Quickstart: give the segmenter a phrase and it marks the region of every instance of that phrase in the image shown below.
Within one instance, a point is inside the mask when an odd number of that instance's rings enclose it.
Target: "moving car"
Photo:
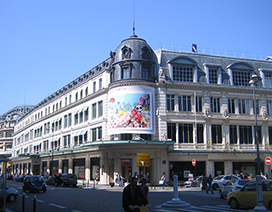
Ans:
[[[191,180],[185,181],[184,184],[185,187],[200,187],[202,186],[203,176],[200,176],[196,178]]]
[[[4,192],[7,192],[5,193],[6,199],[6,201],[9,202],[13,202],[17,199],[18,195],[18,191],[14,189],[7,186],[6,187],[6,191],[4,191],[3,187],[4,189],[3,185],[1,185],[0,190],[0,196],[4,196]]]
[[[239,179],[241,180],[233,179],[235,180],[231,180],[226,183],[225,183],[221,186],[219,190],[219,194],[220,198],[225,198],[229,192],[241,189],[246,183],[250,182],[250,180],[244,179]]]
[[[216,176],[213,180],[212,185],[213,190],[216,190],[222,186],[222,185],[230,180],[238,179],[242,179],[241,178],[235,175],[220,175]]]
[[[40,176],[26,176],[23,183],[24,183],[23,187],[22,188],[23,192],[27,191],[31,192],[38,191],[36,192],[43,191],[45,193],[47,188],[46,184],[44,182],[43,178]]]
[[[252,208],[256,206],[257,206],[256,183],[256,181],[249,181],[244,187],[239,190],[233,191],[228,194],[226,199],[231,208],[236,209],[242,207]],[[272,180],[262,180],[263,196],[263,206],[267,208],[268,210],[272,210]]]
[[[63,173],[65,174],[61,174],[60,179],[60,184],[63,188],[65,186],[72,185],[74,187],[78,186],[77,185],[77,176],[75,174],[71,174]]]

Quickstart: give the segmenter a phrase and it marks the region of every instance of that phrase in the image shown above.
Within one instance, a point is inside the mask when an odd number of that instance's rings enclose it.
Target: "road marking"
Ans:
[[[66,209],[66,207],[55,204],[51,203],[48,204],[48,205],[56,207],[62,209]]]
[[[45,201],[38,199],[36,199],[37,202],[44,203]]]

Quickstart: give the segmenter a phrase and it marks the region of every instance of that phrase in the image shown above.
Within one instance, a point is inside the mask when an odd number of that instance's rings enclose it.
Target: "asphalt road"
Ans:
[[[122,192],[123,188],[98,185],[96,188],[83,188],[61,187],[48,186],[47,193],[33,193],[25,192],[25,203],[24,212],[34,212],[33,201],[34,196],[36,196],[36,206],[35,208],[37,212],[58,212],[62,211],[81,212],[123,212],[122,203]],[[246,211],[244,210],[232,210],[227,204],[226,200],[218,198],[220,197],[217,191],[214,195],[201,191],[200,188],[183,188],[179,187],[179,199],[187,203],[191,204],[192,208],[187,208],[179,211],[204,211],[208,212],[229,211]],[[162,189],[158,187],[155,189],[150,187],[149,198],[149,202],[151,206],[150,212],[153,212],[157,206],[172,200],[173,196],[173,187],[166,187]],[[22,187],[22,183],[8,181],[8,185],[18,190],[19,192],[19,197],[17,201],[13,203],[6,203],[7,212],[23,212],[22,202],[23,196]]]

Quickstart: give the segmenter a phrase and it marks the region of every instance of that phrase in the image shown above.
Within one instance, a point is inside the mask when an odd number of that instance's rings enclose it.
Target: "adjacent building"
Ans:
[[[153,51],[146,41],[134,34],[122,41],[115,51],[110,53],[110,57],[43,100],[29,112],[19,119],[14,129],[12,156],[12,169],[14,173],[42,175],[54,175],[58,173],[75,173],[79,179],[98,180],[103,184],[109,184],[118,176],[129,177],[135,175],[146,178],[152,183],[156,184],[164,173],[168,182],[174,175],[178,175],[180,180],[186,180],[190,174],[198,175],[209,174],[216,175],[220,174],[241,173],[255,175],[256,142],[254,138],[255,120],[253,94],[253,87],[249,83],[253,74],[258,76],[259,80],[255,86],[259,145],[260,156],[262,160],[272,152],[272,62],[270,56],[265,60],[210,55],[193,52],[176,51],[163,49]],[[261,167],[262,172],[270,172],[270,168],[262,162]],[[196,163],[192,165],[193,158]]]
[[[12,155],[13,132],[14,126],[16,125],[17,121],[21,116],[30,111],[33,107],[34,106],[18,106],[5,113],[0,116],[0,157],[3,158],[8,158],[12,156]],[[7,167],[11,169],[11,162],[9,161],[7,165]],[[1,173],[4,173],[4,171],[1,166]]]

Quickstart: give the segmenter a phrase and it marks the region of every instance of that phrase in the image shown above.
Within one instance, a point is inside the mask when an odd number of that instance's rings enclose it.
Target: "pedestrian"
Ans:
[[[165,175],[162,175],[161,180],[160,178],[159,184],[162,185],[162,189],[164,189],[165,181]]]
[[[124,185],[124,177],[123,179],[122,175],[120,175],[120,186],[123,187]]]
[[[204,174],[203,176],[202,187],[202,191],[206,191],[207,189],[207,178]]]
[[[206,191],[208,195],[209,190],[211,190],[211,193],[214,194],[212,186],[212,182],[213,180],[211,175],[210,174],[207,180],[208,186]]]
[[[148,200],[148,196],[149,190],[148,186],[146,184],[146,180],[147,179],[143,178],[139,181],[141,183],[140,187],[143,194],[146,199]],[[144,205],[143,203],[142,205]]]
[[[147,205],[148,205],[148,201],[143,194],[143,193],[141,190],[140,186],[137,185],[137,178],[132,176],[130,184],[125,187],[123,191],[122,205],[124,210],[127,212],[140,212],[140,207],[142,204]]]

